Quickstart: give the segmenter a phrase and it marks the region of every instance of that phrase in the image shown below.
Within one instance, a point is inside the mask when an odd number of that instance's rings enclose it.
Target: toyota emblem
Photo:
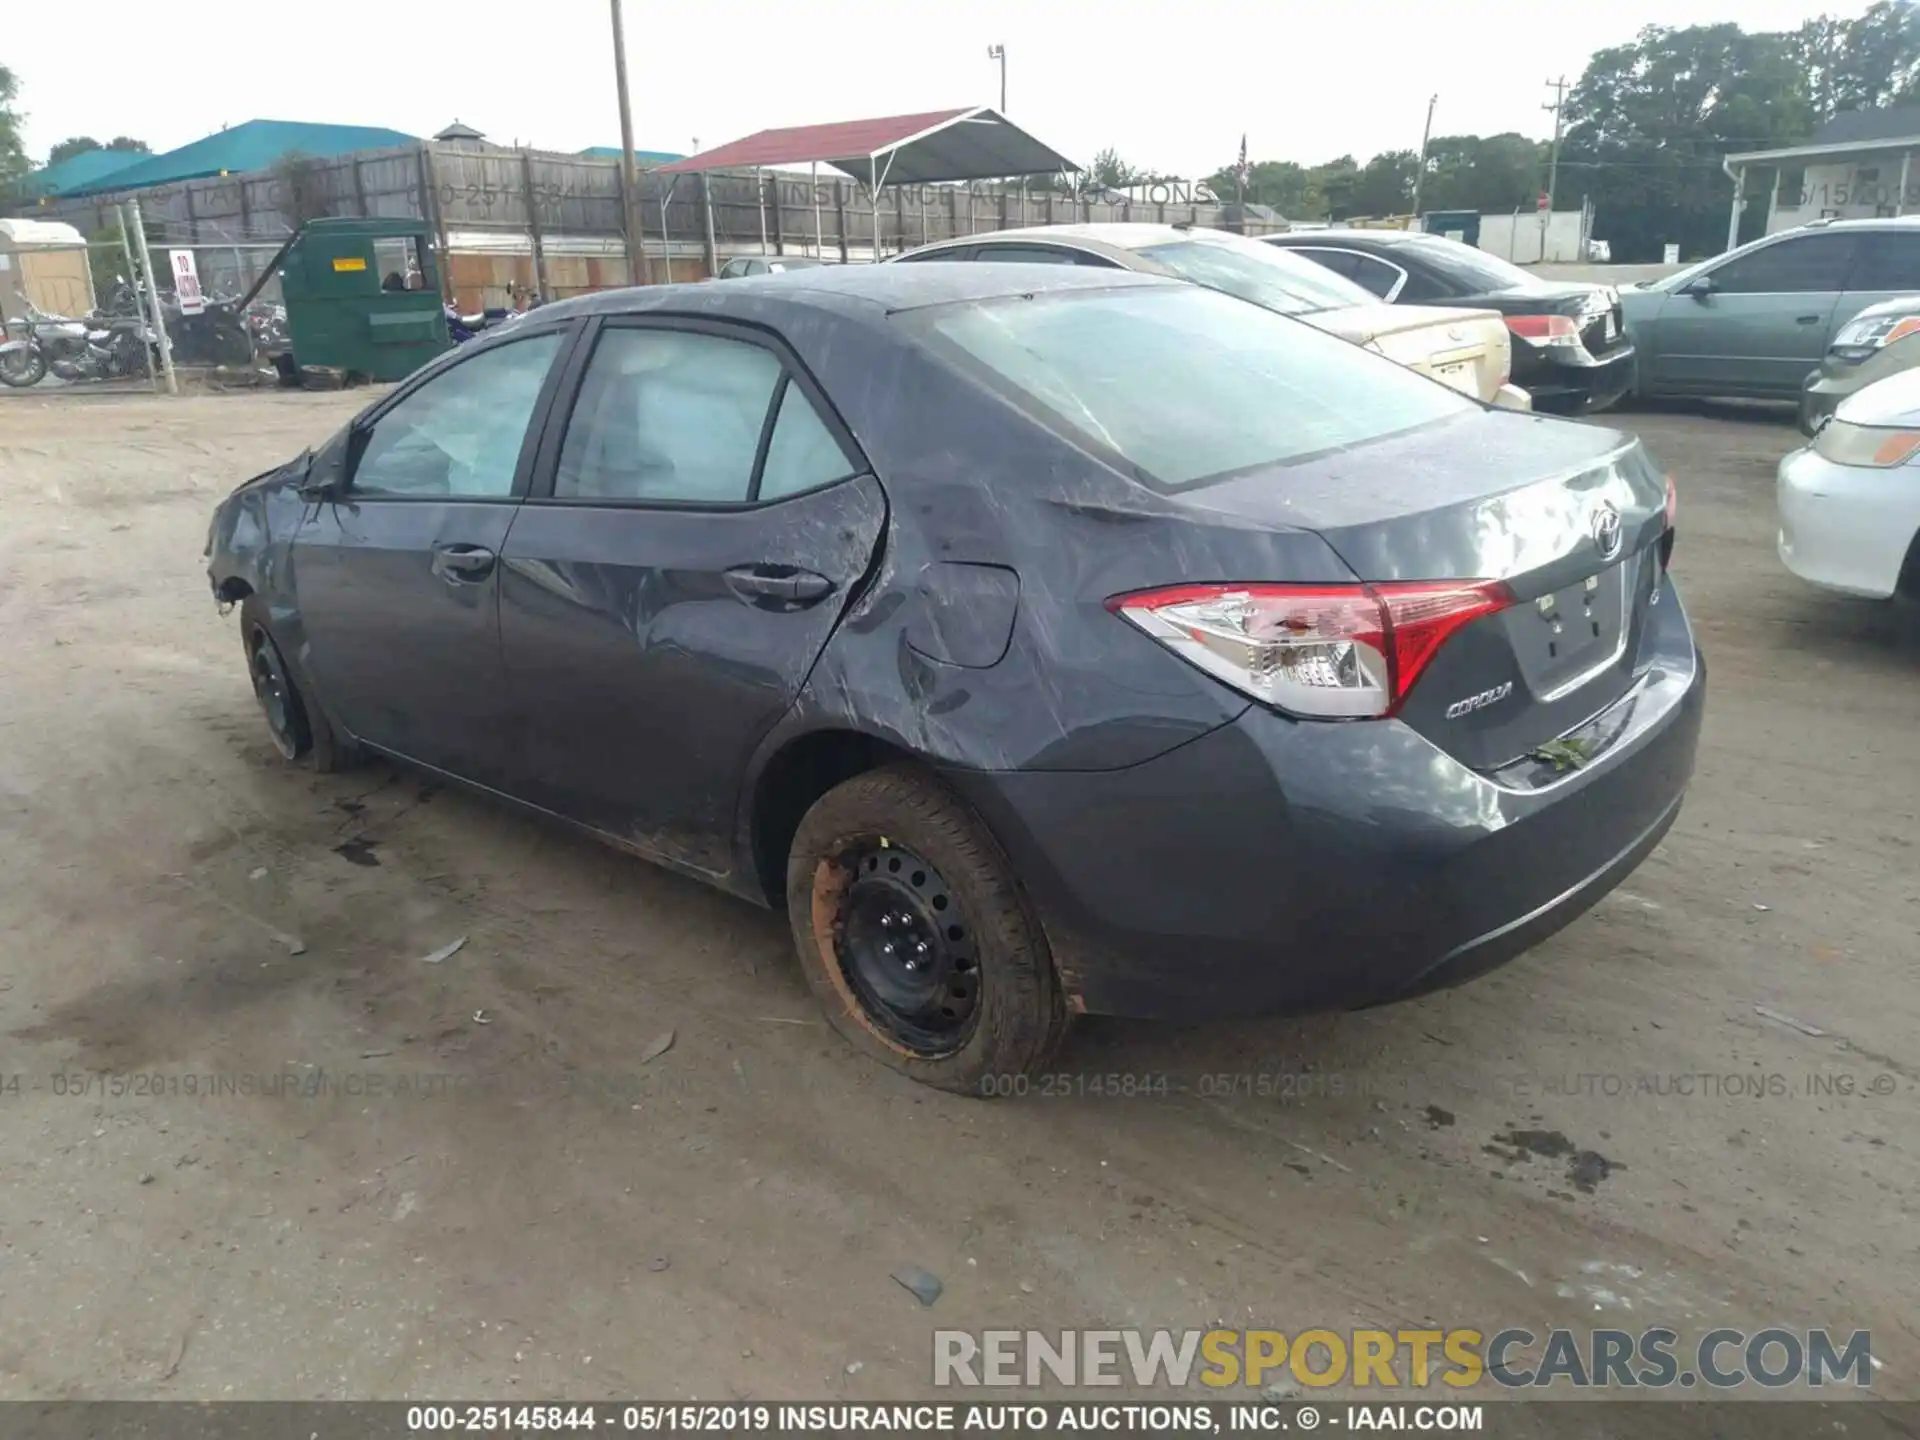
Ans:
[[[1593,512],[1590,524],[1591,533],[1595,546],[1603,560],[1611,560],[1620,553],[1623,541],[1623,522],[1618,509],[1609,502],[1601,502]]]

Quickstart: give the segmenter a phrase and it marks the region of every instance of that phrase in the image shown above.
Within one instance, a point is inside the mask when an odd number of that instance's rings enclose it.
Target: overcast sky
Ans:
[[[1141,0],[1120,4],[1075,0],[971,0],[964,5],[838,0],[659,6],[625,0],[636,146],[684,152],[772,127],[998,102],[998,72],[987,45],[1006,45],[1010,118],[1081,164],[1109,145],[1138,167],[1199,177],[1234,159],[1244,130],[1253,159],[1320,160],[1418,146],[1428,95],[1439,92],[1435,133],[1551,133],[1546,78],[1577,78],[1593,49],[1629,41],[1641,27],[1736,20],[1750,30],[1788,28],[1814,13],[1859,14],[1867,0],[1612,0],[1601,4],[1554,0],[1342,0],[1338,3]],[[457,117],[499,141],[564,151],[619,143],[607,0],[434,4],[333,0],[317,5],[199,0],[172,9],[143,0],[97,0],[90,5],[1,0],[0,61],[19,77],[27,147],[36,160],[65,136],[134,134],[161,152],[229,124],[260,118],[382,125],[424,137]]]

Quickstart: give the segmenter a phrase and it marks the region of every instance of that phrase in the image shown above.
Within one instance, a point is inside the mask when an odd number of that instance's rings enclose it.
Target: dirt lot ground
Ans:
[[[1712,666],[1710,715],[1693,798],[1662,849],[1598,910],[1502,973],[1459,991],[1367,1015],[1173,1028],[1091,1021],[1077,1030],[1052,1093],[991,1104],[932,1094],[853,1058],[815,1018],[780,920],[556,830],[385,769],[321,778],[278,761],[248,694],[234,622],[216,615],[199,566],[210,506],[237,481],[331,431],[365,396],[260,394],[161,399],[0,398],[0,1199],[0,1396],[905,1398],[929,1392],[934,1327],[1563,1325],[1871,1327],[1879,1394],[1920,1398],[1920,850],[1920,622],[1808,590],[1772,554],[1772,467],[1794,437],[1770,418],[1678,413],[1626,415],[1680,482],[1678,572]],[[928,1311],[888,1276],[906,1262],[938,1273],[946,1292]],[[1166,1095],[1092,1094],[1088,1079],[1165,1076]],[[1514,1150],[1514,1128],[1557,1133],[1585,1158]]]

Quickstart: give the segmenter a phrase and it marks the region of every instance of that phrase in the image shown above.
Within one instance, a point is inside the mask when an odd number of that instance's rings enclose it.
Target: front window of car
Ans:
[[[1439,237],[1403,240],[1392,249],[1405,249],[1409,258],[1416,258],[1421,266],[1455,285],[1461,293],[1488,293],[1541,288],[1543,281],[1522,268],[1472,246]]]
[[[1142,247],[1137,253],[1159,264],[1185,280],[1227,293],[1285,315],[1298,315],[1373,303],[1376,298],[1361,287],[1315,262],[1254,241],[1237,242],[1237,237],[1192,237]]]
[[[984,380],[1041,423],[1110,460],[1153,488],[1173,491],[1246,471],[1348,448],[1479,411],[1479,407],[1456,392],[1337,337],[1205,288],[1180,286],[1043,292],[1035,296],[931,307],[901,316],[929,347]]]

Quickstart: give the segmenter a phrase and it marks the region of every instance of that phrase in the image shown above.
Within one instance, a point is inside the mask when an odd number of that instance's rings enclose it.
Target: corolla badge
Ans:
[[[1513,683],[1509,681],[1453,703],[1445,711],[1445,718],[1452,720],[1486,708],[1506,698],[1513,691]]]
[[[1617,508],[1608,502],[1601,502],[1592,513],[1590,520],[1590,533],[1602,560],[1611,560],[1619,554],[1623,544],[1624,530],[1622,518]]]

